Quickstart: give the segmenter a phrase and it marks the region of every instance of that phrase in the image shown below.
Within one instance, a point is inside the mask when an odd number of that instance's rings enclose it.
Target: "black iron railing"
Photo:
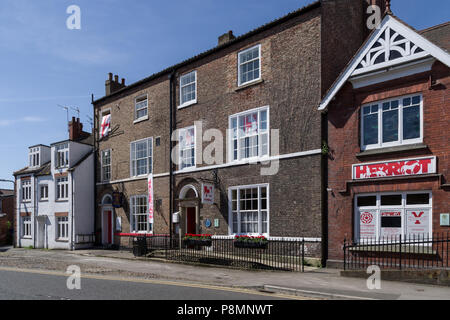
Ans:
[[[344,240],[343,250],[344,252],[344,270],[351,269],[366,269],[371,265],[376,265],[382,269],[395,269],[399,270],[406,269],[444,269],[449,268],[449,232],[445,233],[421,234],[414,234],[406,236],[399,236],[383,237],[379,239],[361,239],[357,242]]]
[[[128,239],[122,239],[122,244],[120,248],[123,250],[131,250],[141,256],[159,257],[174,261],[217,265],[243,269],[279,270],[292,271],[304,271],[304,267],[311,264],[320,265],[320,260],[321,244],[319,240],[307,240],[300,238],[277,238],[269,239],[266,245],[261,246],[236,244],[234,239],[226,236],[222,237],[213,237],[210,243],[202,244],[198,244],[184,241],[178,237],[171,238],[167,235],[158,235],[156,236],[148,235],[139,237],[133,236],[127,236]],[[144,242],[145,249],[140,248]]]

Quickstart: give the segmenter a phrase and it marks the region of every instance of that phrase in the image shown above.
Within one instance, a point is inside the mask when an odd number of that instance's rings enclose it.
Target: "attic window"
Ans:
[[[29,165],[31,167],[39,167],[40,165],[40,148],[38,147],[34,147],[36,148],[30,148],[30,152],[29,156],[30,160]]]

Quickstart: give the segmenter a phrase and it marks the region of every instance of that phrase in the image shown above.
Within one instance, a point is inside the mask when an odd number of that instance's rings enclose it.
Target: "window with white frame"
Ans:
[[[268,156],[269,154],[269,124],[268,117],[269,109],[266,107],[231,116],[230,119],[231,134],[230,139],[231,161],[240,160]]]
[[[43,184],[41,185],[40,186],[40,201],[47,201],[48,199],[48,186],[47,184]]]
[[[148,96],[146,95],[144,96],[143,96],[136,98],[135,103],[135,120],[139,120],[144,119],[148,117]]]
[[[21,180],[22,187],[22,200],[23,202],[27,202],[31,201],[32,194],[31,187],[31,179]]]
[[[32,224],[31,223],[31,217],[27,216],[26,217],[22,217],[22,237],[24,237],[28,238],[32,236],[31,231]]]
[[[61,177],[56,179],[56,200],[68,200],[69,196],[69,190],[68,185],[69,187],[68,177]]]
[[[179,130],[179,166],[180,170],[191,167],[195,167],[195,126],[190,127]]]
[[[260,44],[253,47],[242,51],[238,53],[238,85],[240,86],[260,79],[261,77],[260,67],[261,57],[261,48]]]
[[[196,92],[197,90],[197,76],[196,78],[197,72],[193,71],[189,73],[181,76],[180,79],[180,107],[182,107],[196,102],[197,100]]]
[[[102,162],[101,171],[101,180],[104,181],[110,181],[111,177],[111,150],[109,149],[101,152],[101,164]]]
[[[69,144],[67,143],[62,143],[64,144],[57,145],[55,148],[55,163],[56,163],[55,167],[58,168],[63,168],[68,166],[69,162]]]
[[[133,177],[148,174],[152,172],[152,138],[149,138],[137,141],[131,143],[130,153],[131,163],[130,161],[131,167],[131,176]]]
[[[234,187],[229,189],[229,194],[231,202],[231,215],[229,223],[232,234],[269,234],[269,204],[268,185],[256,185],[252,186]]]
[[[40,148],[38,147],[33,147],[35,148],[30,148],[30,155],[29,153],[30,161],[29,166],[32,167],[39,167],[40,165]]]
[[[371,103],[367,105],[362,106],[361,125],[361,146],[362,150],[393,146],[405,144],[418,143],[423,142],[423,123],[422,110],[423,108],[422,95],[416,95],[408,96]]]
[[[56,218],[57,222],[56,224],[57,234],[56,233],[57,240],[68,240],[69,236],[69,220],[67,216],[63,217],[58,217]]]
[[[360,194],[355,197],[355,232],[356,238],[362,241],[366,239],[377,240],[396,240],[400,237],[410,239],[427,236],[432,233],[432,193],[428,191],[415,191],[413,192],[400,192],[369,194]]]
[[[149,223],[148,202],[148,197],[145,195],[141,195],[137,196],[133,196],[130,198],[131,218],[130,228],[130,232],[139,232],[146,233],[151,232],[153,226]]]

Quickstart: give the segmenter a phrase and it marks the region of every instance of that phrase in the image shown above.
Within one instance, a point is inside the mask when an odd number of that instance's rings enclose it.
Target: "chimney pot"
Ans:
[[[109,80],[112,81],[113,75],[112,73],[107,74],[109,75]]]
[[[123,77],[122,80],[121,84],[124,86],[125,86],[125,80]]]
[[[119,81],[119,76],[117,75],[114,76],[114,80],[117,84]]]
[[[219,46],[235,39],[235,35],[234,37],[232,30],[229,30],[228,32],[220,36],[219,36],[218,40],[218,44]]]

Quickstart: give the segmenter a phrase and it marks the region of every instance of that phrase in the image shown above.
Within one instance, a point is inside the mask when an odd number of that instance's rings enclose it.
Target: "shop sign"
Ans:
[[[429,209],[414,209],[410,210],[406,210],[407,234],[408,236],[415,235],[423,235],[429,233]]]
[[[214,202],[214,186],[213,184],[209,184],[205,183],[203,184],[202,185],[202,203],[205,204],[213,204]]]
[[[391,161],[387,161],[361,164],[354,164],[352,167],[352,176],[353,180],[364,179],[404,176],[436,173],[436,157],[432,157],[416,158]]]

